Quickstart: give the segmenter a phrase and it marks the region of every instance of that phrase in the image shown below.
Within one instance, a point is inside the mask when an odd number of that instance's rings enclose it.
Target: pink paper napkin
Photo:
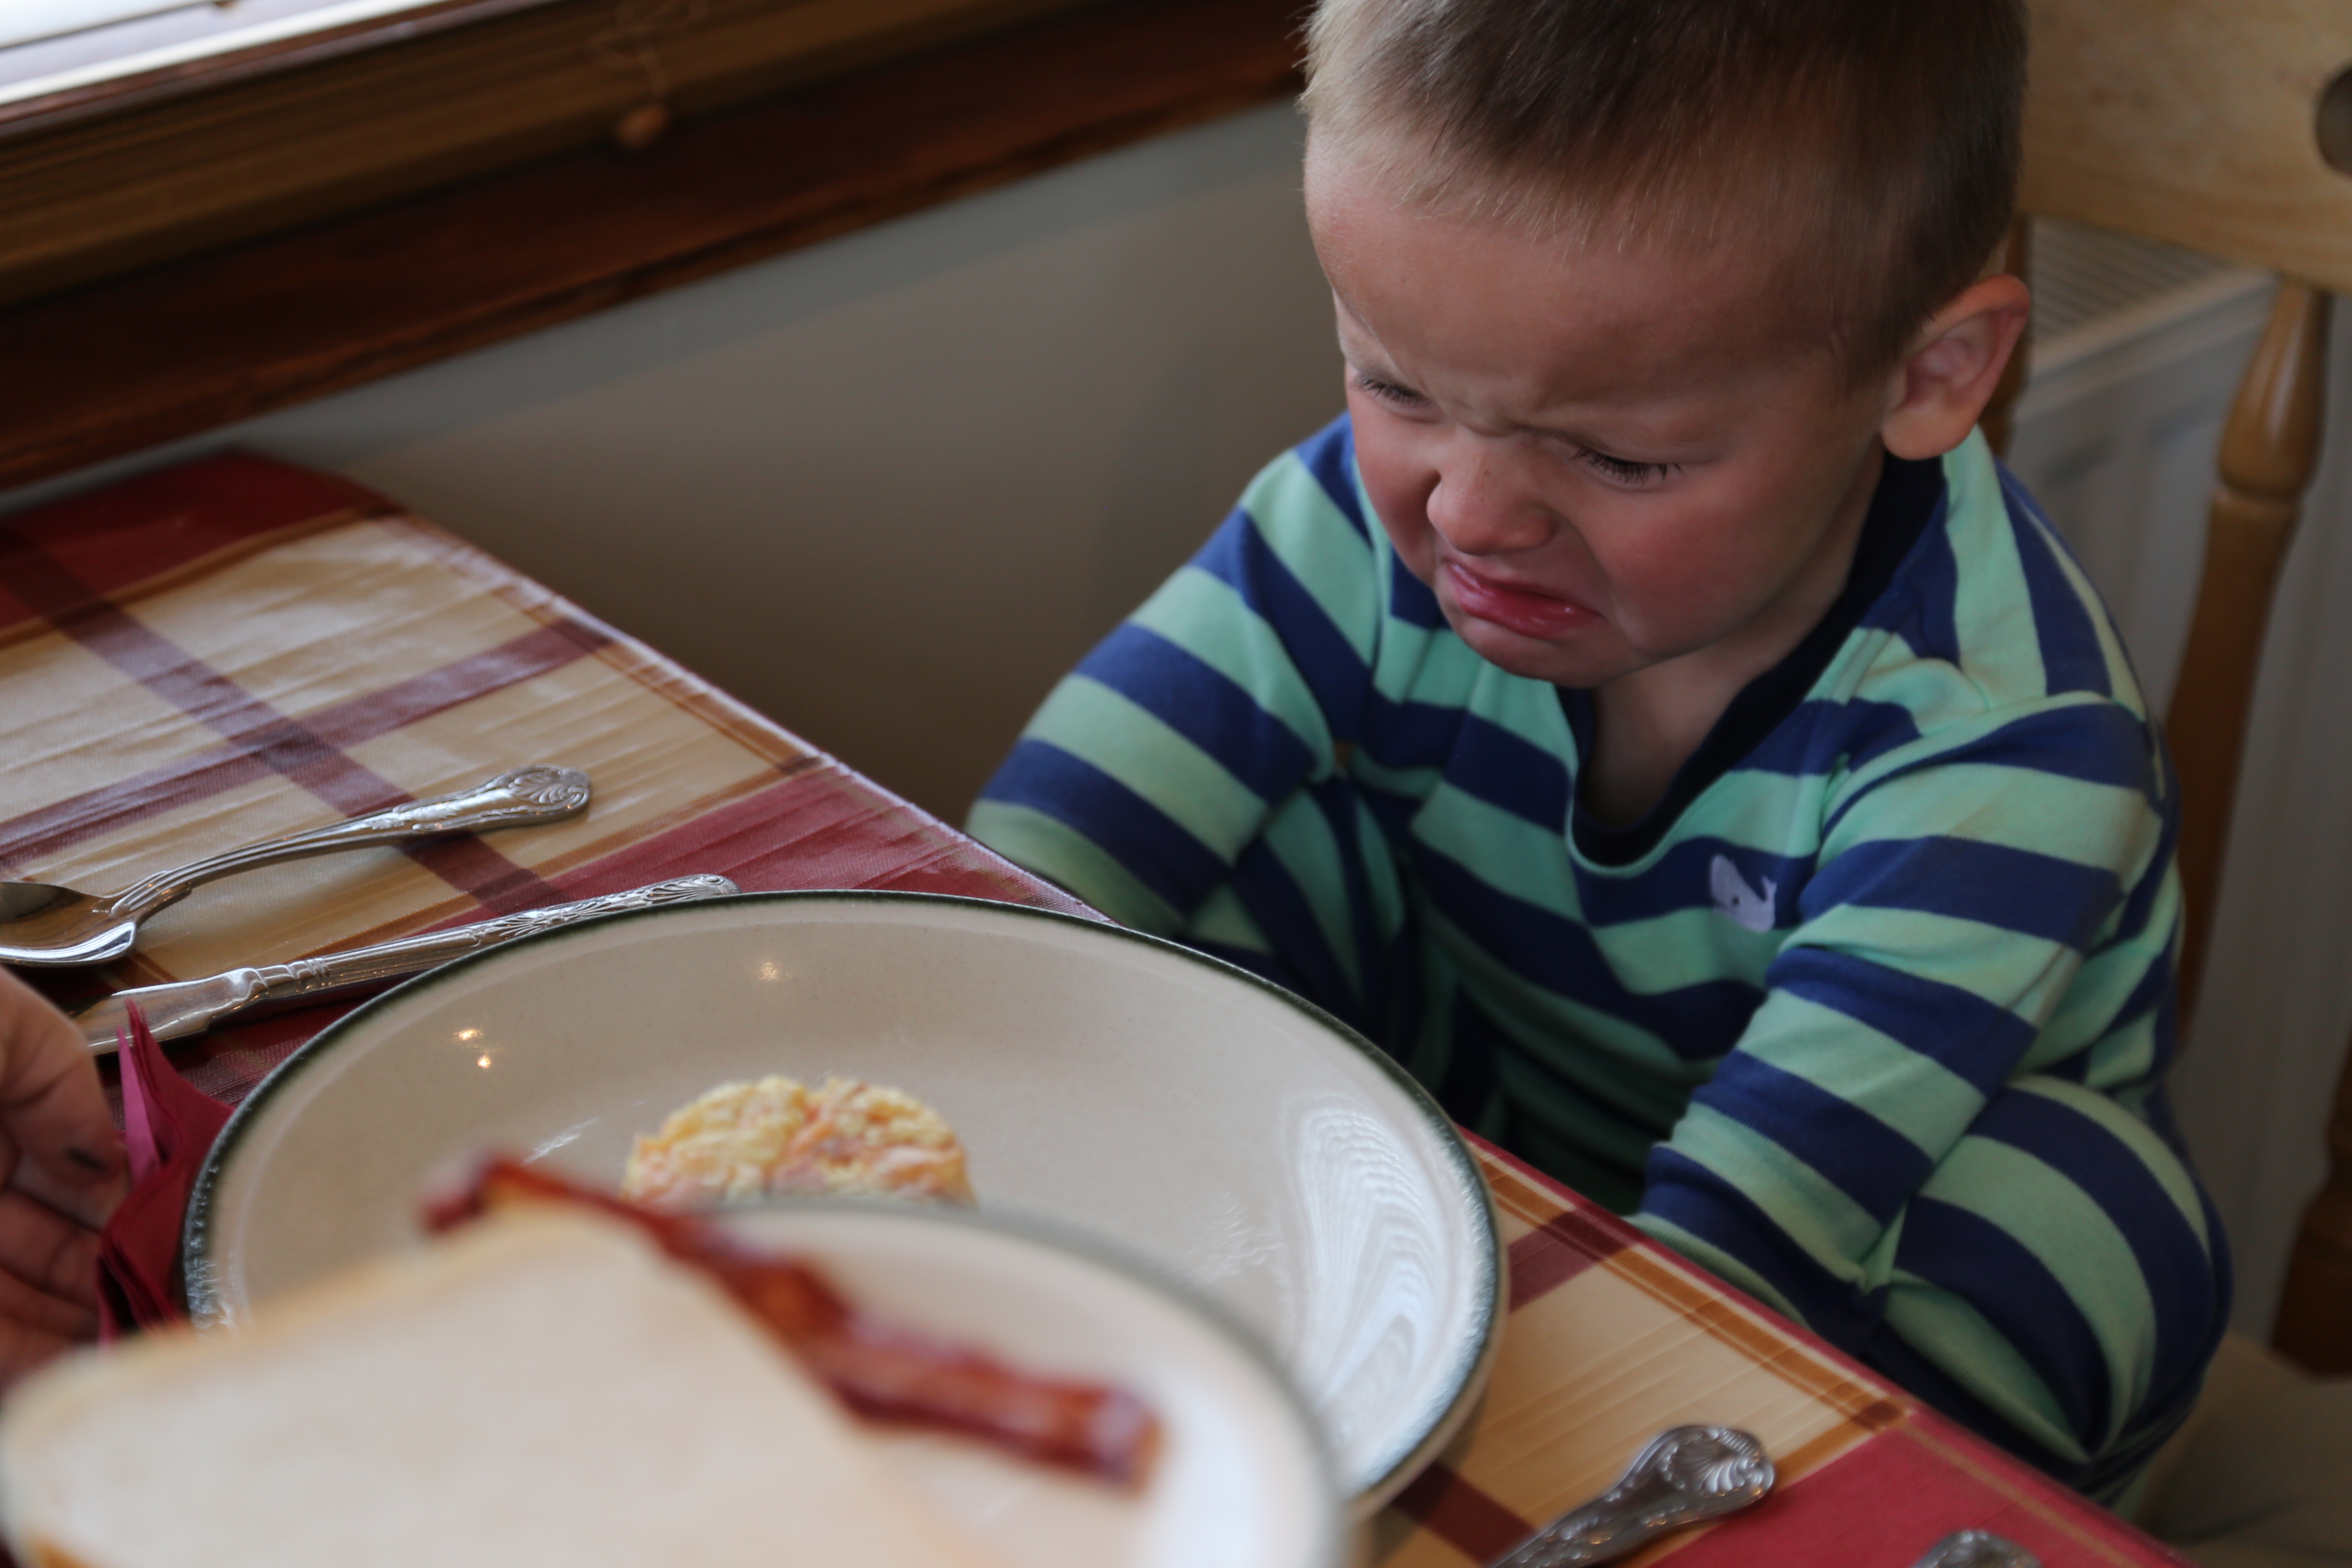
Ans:
[[[101,1343],[141,1329],[186,1319],[184,1289],[179,1268],[182,1226],[190,1194],[207,1153],[230,1115],[230,1108],[196,1089],[169,1063],[135,1004],[130,1007],[127,1037],[119,1033],[125,1140],[134,1187],[101,1232],[98,1268]]]

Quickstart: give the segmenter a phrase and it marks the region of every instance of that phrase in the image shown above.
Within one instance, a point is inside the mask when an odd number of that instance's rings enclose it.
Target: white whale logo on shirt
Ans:
[[[1770,878],[1762,879],[1761,893],[1748,887],[1738,868],[1725,856],[1717,854],[1710,865],[1710,890],[1717,912],[1746,930],[1756,932],[1769,931],[1774,927],[1776,883]]]

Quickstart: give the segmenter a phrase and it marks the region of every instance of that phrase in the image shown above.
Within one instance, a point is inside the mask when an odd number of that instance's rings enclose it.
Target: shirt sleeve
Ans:
[[[2095,1493],[2124,1485],[2187,1410],[2227,1314],[2228,1272],[2217,1221],[2189,1167],[2152,1123],[2150,1100],[2168,1042],[2178,903],[2166,771],[2151,731],[2105,699],[2080,695],[2000,712],[1891,756],[1837,798],[1816,872],[1798,900],[1799,926],[1769,970],[1767,1000],[1649,1164],[1640,1225],[2019,1454]]]
[[[1133,928],[1170,937],[1196,931],[1244,852],[1262,840],[1277,811],[1303,787],[1329,779],[1361,726],[1380,627],[1380,553],[1356,496],[1345,421],[1265,468],[1205,547],[1053,690],[973,807],[966,826],[978,839]]]

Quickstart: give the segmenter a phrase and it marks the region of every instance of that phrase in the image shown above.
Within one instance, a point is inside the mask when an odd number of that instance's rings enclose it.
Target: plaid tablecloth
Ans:
[[[243,875],[153,919],[136,955],[106,970],[41,975],[59,998],[300,956],[691,872],[720,872],[748,889],[893,887],[1086,910],[491,557],[360,486],[233,452],[0,521],[0,875],[103,890],[208,850],[469,784],[509,765],[544,761],[585,769],[597,793],[585,817],[554,827],[324,858]],[[1905,1568],[1945,1533],[1979,1526],[2023,1542],[2052,1567],[2177,1561],[2142,1535],[1952,1427],[1902,1394],[1507,1155],[1479,1147],[1510,1251],[1511,1309],[1497,1369],[1474,1428],[1376,1521],[1376,1552],[1396,1568],[1482,1563],[1552,1515],[1602,1489],[1650,1435],[1682,1421],[1739,1425],[1759,1435],[1780,1468],[1781,1487],[1749,1515],[1657,1544],[1636,1562],[1674,1558],[1676,1568]],[[284,1013],[173,1048],[181,1069],[207,1092],[234,1102],[342,1007]]]

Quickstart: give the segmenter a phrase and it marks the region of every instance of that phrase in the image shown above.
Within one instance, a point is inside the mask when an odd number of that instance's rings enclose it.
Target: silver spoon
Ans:
[[[1689,1425],[1663,1433],[1642,1449],[1618,1481],[1600,1497],[1559,1517],[1491,1564],[1489,1568],[1580,1568],[1626,1556],[1662,1533],[1729,1514],[1760,1500],[1774,1484],[1775,1469],[1754,1436],[1731,1428]]]
[[[575,770],[537,764],[508,772],[471,790],[402,805],[373,815],[257,843],[148,877],[116,893],[93,895],[38,882],[0,882],[0,963],[47,966],[94,964],[119,957],[132,948],[140,920],[180,900],[200,884],[234,873],[302,857],[444,835],[560,821],[584,810],[592,795],[588,777]]]

